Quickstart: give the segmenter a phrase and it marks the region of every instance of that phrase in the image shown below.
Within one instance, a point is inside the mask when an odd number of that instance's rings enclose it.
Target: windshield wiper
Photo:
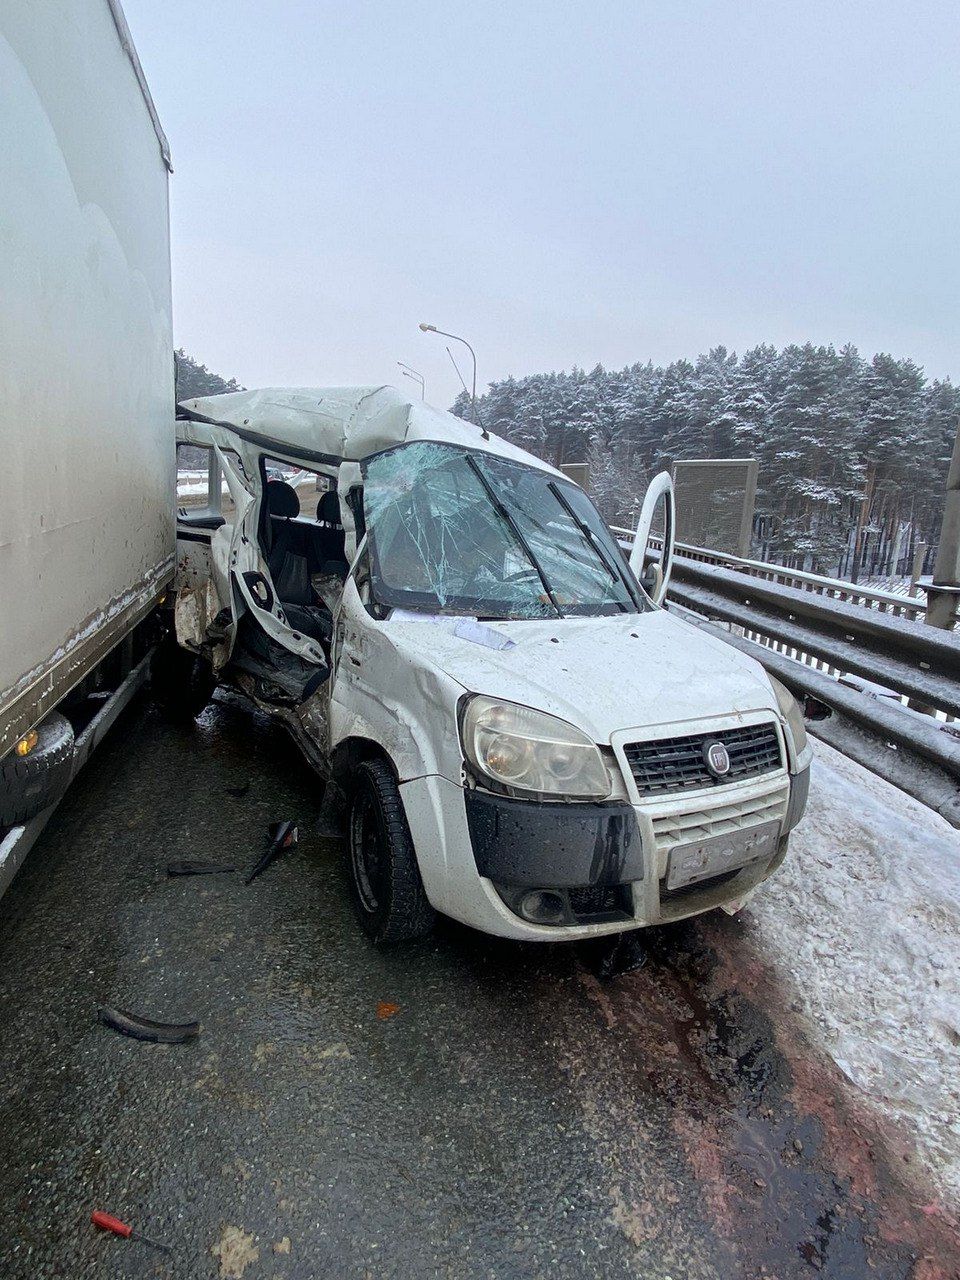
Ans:
[[[550,480],[548,488],[595,550],[602,563],[615,581],[620,581],[627,591],[637,608],[642,612],[640,603],[628,579],[620,567],[609,560],[604,548],[588,525],[577,513],[556,482]],[[624,611],[628,611],[622,601],[615,601]]]
[[[549,583],[543,569],[508,509],[500,499],[484,473],[474,454],[467,452],[464,456],[469,467],[473,470],[498,513],[505,522],[539,576],[542,585],[559,618],[565,617],[554,592]]]

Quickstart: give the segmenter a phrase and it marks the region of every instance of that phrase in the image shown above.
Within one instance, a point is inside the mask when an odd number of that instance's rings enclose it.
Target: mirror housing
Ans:
[[[654,562],[647,566],[645,573],[639,580],[641,586],[650,598],[654,600],[659,598],[663,582],[663,571],[660,562]]]
[[[629,560],[630,568],[644,587],[654,604],[659,606],[665,597],[671,574],[674,556],[675,523],[675,504],[673,483],[670,474],[665,471],[655,476],[649,485],[643,500]],[[645,585],[649,572],[645,567],[647,547],[657,503],[662,499],[664,503],[664,531],[662,551],[659,562],[660,578],[652,591]]]

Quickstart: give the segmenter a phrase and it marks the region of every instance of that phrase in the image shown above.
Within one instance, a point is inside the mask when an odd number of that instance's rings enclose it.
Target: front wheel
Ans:
[[[435,921],[435,914],[426,897],[398,786],[389,767],[383,760],[362,761],[354,776],[348,828],[349,875],[352,899],[361,927],[376,943],[390,943],[413,940],[429,933]]]

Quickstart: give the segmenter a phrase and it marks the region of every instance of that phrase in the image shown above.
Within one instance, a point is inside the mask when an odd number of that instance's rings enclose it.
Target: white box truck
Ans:
[[[145,675],[151,616],[172,575],[175,549],[173,516],[174,388],[168,212],[169,152],[118,0],[63,0],[48,5],[29,0],[6,0],[0,8],[0,659],[0,893],[5,888],[37,831],[94,744]]]

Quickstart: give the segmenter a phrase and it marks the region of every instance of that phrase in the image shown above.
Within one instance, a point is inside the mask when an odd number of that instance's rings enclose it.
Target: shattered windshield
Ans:
[[[647,606],[617,546],[589,500],[576,486],[532,467],[454,445],[418,441],[378,455],[364,463],[364,513],[371,555],[371,587],[379,604],[492,619],[527,619],[639,612]]]

